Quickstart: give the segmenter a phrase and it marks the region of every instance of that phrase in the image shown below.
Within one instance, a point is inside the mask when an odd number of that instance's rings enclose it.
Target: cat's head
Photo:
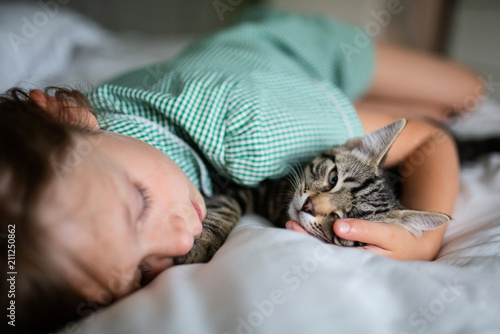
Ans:
[[[327,150],[317,157],[306,166],[296,185],[295,193],[288,212],[291,219],[297,221],[309,234],[313,235],[326,242],[345,245],[354,245],[354,243],[339,239],[334,235],[333,224],[336,219],[343,218],[354,218],[398,224],[403,226],[416,235],[420,235],[422,231],[431,230],[443,225],[450,221],[450,216],[440,213],[410,210],[402,208],[384,176],[381,166],[391,146],[406,124],[406,120],[401,119],[362,137],[349,140],[344,144]]]

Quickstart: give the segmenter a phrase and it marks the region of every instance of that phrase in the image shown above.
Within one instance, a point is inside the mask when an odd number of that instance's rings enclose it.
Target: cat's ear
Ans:
[[[387,219],[384,219],[385,222],[401,225],[407,229],[416,236],[420,236],[422,232],[435,229],[440,227],[451,221],[451,217],[443,213],[422,211],[405,209],[397,209],[388,213]]]
[[[361,138],[350,139],[345,145],[348,149],[352,150],[357,149],[365,156],[367,156],[374,165],[379,166],[384,160],[387,153],[397,137],[403,129],[406,124],[406,119],[401,119],[386,126],[368,134]]]

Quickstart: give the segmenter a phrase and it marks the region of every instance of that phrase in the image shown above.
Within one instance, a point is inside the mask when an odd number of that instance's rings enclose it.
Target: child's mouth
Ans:
[[[203,219],[202,214],[202,212],[198,204],[193,200],[192,199],[192,204],[196,211],[198,215],[200,222],[201,223]]]

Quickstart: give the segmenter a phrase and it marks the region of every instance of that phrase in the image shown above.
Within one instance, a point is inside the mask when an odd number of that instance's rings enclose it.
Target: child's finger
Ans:
[[[387,257],[391,257],[391,252],[387,250],[374,245],[367,245],[367,246],[360,248],[365,251],[366,251],[379,255]]]
[[[302,228],[302,226],[298,223],[294,221],[290,220],[291,221],[287,221],[285,225],[286,229],[287,229],[302,233],[307,234],[306,230]]]
[[[383,249],[388,249],[396,236],[395,225],[385,223],[375,222],[357,219],[342,219],[335,222],[334,227],[334,231],[337,236],[344,239],[357,241],[376,246]]]

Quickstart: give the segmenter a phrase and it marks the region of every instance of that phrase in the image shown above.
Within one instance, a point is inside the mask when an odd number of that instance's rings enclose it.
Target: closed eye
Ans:
[[[142,186],[143,185],[136,184],[136,188],[137,188],[142,198],[144,204],[142,210],[140,214],[139,221],[144,221],[146,218],[152,206],[152,201],[148,191],[146,187]]]

